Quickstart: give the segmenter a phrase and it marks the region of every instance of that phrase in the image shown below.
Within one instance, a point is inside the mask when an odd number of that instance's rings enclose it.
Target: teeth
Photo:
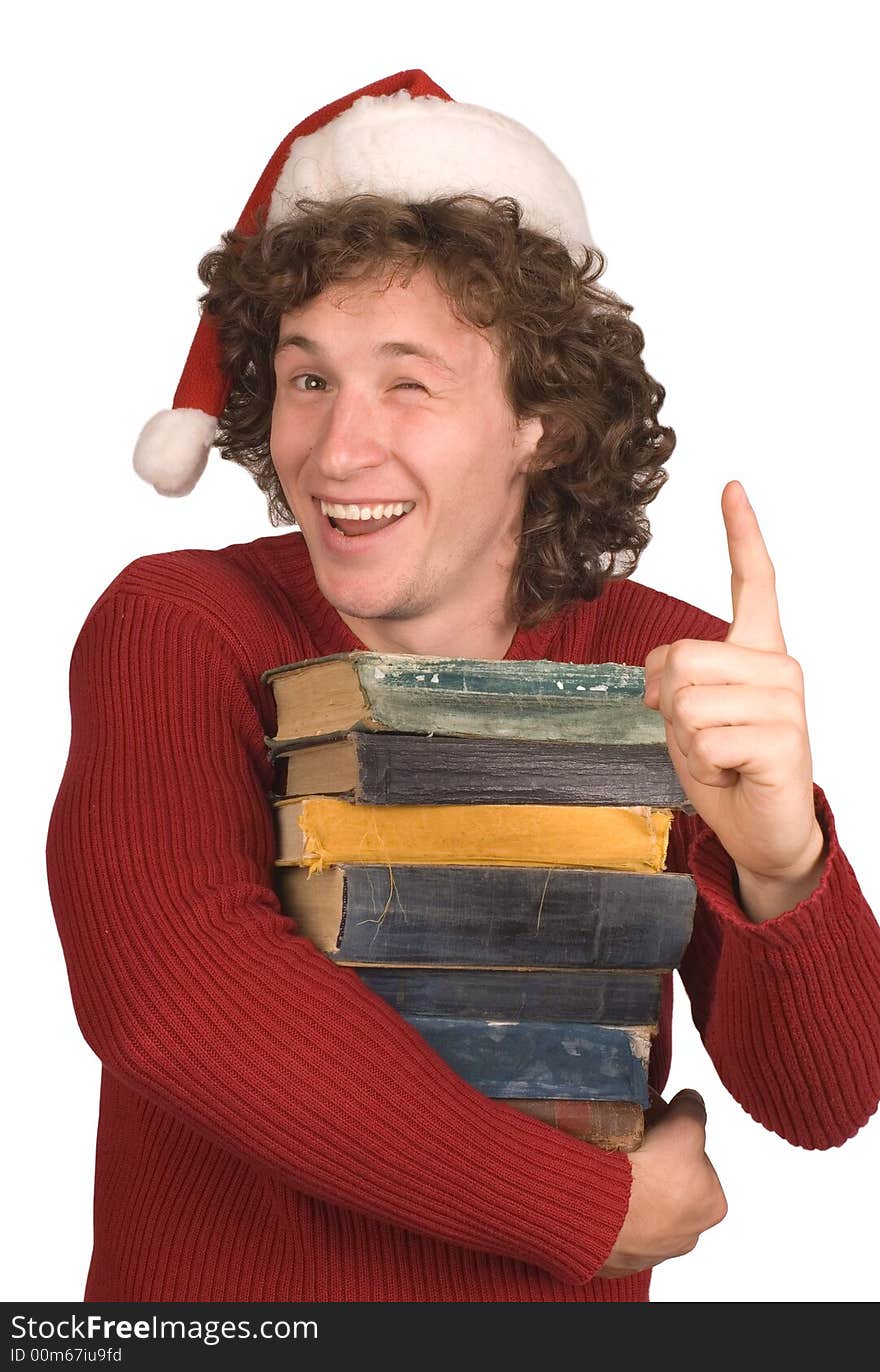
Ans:
[[[366,520],[372,518],[377,519],[394,515],[399,515],[407,513],[414,507],[415,502],[400,502],[392,504],[359,507],[355,505],[331,504],[321,500],[320,505],[323,514],[334,518],[354,520]]]

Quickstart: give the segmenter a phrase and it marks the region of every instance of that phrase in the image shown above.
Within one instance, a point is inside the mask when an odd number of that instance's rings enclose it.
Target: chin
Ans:
[[[359,620],[368,621],[384,621],[405,620],[413,617],[413,610],[408,606],[386,601],[379,603],[375,601],[367,601],[356,596],[338,598],[330,601],[337,613]]]
[[[338,613],[365,620],[408,618],[411,612],[404,596],[390,596],[387,585],[372,592],[362,585],[354,585],[347,577],[344,584],[335,583],[333,578],[327,579],[316,569],[316,579],[323,595]]]

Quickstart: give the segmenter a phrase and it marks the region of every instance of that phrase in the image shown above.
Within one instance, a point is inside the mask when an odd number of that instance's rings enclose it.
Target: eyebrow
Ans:
[[[453,369],[441,355],[415,342],[403,340],[396,340],[383,342],[373,350],[374,355],[396,357],[417,356],[431,363],[451,376],[455,374]],[[304,335],[293,333],[281,337],[275,350],[275,356],[287,347],[297,347],[318,357],[325,357],[324,351],[320,344]]]

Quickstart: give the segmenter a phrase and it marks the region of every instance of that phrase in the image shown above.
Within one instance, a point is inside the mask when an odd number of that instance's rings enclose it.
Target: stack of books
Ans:
[[[662,974],[678,965],[690,938],[696,897],[691,877],[663,871],[673,811],[688,805],[666,747],[662,716],[644,705],[644,671],[638,666],[426,657],[359,651],[292,663],[264,672],[277,704],[276,734],[265,739],[275,766],[273,801],[277,835],[276,886],[282,907],[303,934],[337,963],[349,966],[412,1025],[456,1072],[482,1092],[602,1147],[632,1150],[643,1138],[649,1049],[658,1025]]]

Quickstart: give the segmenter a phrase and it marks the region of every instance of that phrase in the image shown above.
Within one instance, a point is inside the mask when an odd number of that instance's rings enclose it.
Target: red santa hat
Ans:
[[[257,232],[257,211],[268,210],[268,226],[295,219],[297,198],[329,200],[367,191],[405,201],[422,201],[448,194],[473,193],[492,198],[511,195],[521,204],[524,224],[561,241],[575,258],[592,241],[581,195],[571,175],[541,140],[520,123],[487,109],[455,101],[419,69],[387,77],[329,104],[296,126],[275,150],[237,222],[237,232],[247,235]],[[212,317],[202,314],[170,409],[156,414],[143,428],[134,452],[134,469],[162,495],[183,496],[192,490],[203,472],[230,389],[230,379],[223,369],[216,327]]]

